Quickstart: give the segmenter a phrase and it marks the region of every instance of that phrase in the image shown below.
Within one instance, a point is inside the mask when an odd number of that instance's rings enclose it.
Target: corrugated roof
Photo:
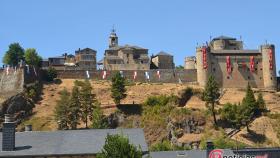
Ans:
[[[47,156],[56,155],[54,156],[63,155],[77,155],[88,154],[92,155],[100,152],[104,145],[107,134],[121,134],[129,138],[130,143],[131,143],[138,147],[140,145],[143,152],[148,152],[148,147],[145,141],[143,129],[90,129],[88,130],[67,130],[63,131],[43,132],[34,131],[28,132],[17,132],[15,140],[16,146],[16,151],[0,151],[0,157],[19,156],[24,156],[28,157],[35,156]],[[2,142],[2,133],[0,135],[0,141]],[[2,149],[2,144],[0,142],[0,149]]]

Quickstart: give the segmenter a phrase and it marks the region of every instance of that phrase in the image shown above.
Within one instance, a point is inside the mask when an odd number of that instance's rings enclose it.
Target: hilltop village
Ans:
[[[150,56],[147,48],[131,45],[120,46],[117,32],[113,29],[110,34],[108,46],[101,61],[97,61],[96,57],[97,51],[91,48],[77,49],[74,54],[66,53],[59,56],[42,59],[35,49],[24,49],[17,43],[11,44],[4,58],[6,65],[0,71],[0,119],[2,132],[0,138],[0,157],[7,157],[38,158],[42,157],[53,158],[84,157],[88,158],[103,157],[115,157],[107,153],[117,154],[121,152],[134,155],[129,157],[138,158],[142,157],[163,158],[194,157],[213,158],[217,155],[223,157],[237,157],[250,155],[252,157],[279,157],[280,153],[280,107],[279,78],[276,71],[275,46],[271,44],[261,44],[258,49],[244,49],[244,42],[232,37],[220,36],[212,39],[206,44],[194,48],[194,56],[186,56],[183,67],[175,67],[174,59],[172,54],[162,51],[154,55]],[[15,59],[11,54],[17,54]]]

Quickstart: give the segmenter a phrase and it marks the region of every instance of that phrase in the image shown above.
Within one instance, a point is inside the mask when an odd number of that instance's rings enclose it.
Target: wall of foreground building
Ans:
[[[164,70],[136,70],[138,71],[130,70],[123,70],[122,72],[123,76],[129,80],[137,82],[147,82],[162,83],[160,82],[167,83],[177,83],[181,82],[183,83],[192,82],[196,82],[197,80],[197,74],[196,69],[188,70],[178,70],[166,69]],[[84,79],[88,78],[87,71],[73,70],[68,70],[66,71],[58,71],[58,78],[65,79],[69,78],[74,79]],[[89,77],[90,79],[97,80],[103,80],[103,77],[104,71],[88,71]],[[116,73],[121,71],[106,71],[106,76],[105,80],[110,80],[112,76]],[[135,72],[137,72],[137,76],[136,77],[134,81],[134,76]],[[149,76],[149,80],[147,79],[146,72],[148,72]],[[159,78],[158,72],[159,71],[160,76]]]

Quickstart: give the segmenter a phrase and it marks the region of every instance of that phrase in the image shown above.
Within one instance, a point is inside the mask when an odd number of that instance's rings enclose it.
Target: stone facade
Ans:
[[[96,70],[96,53],[98,53],[94,50],[89,48],[87,48],[80,50],[80,49],[76,51],[75,52],[75,56],[76,64],[80,69],[85,70]]]
[[[204,87],[210,74],[213,75],[221,87],[245,88],[249,82],[252,87],[270,89],[274,90],[277,86],[276,76],[275,49],[274,45],[267,44],[261,45],[259,50],[244,50],[243,47],[242,41],[238,41],[234,38],[227,37],[221,36],[212,40],[209,45],[197,47],[196,52],[196,62],[198,84]]]
[[[196,57],[194,56],[189,56],[191,57],[186,57],[185,60],[184,69],[196,69]]]
[[[118,38],[114,30],[113,30],[109,38],[109,48],[105,51],[103,63],[103,69],[108,70],[149,70],[150,68],[150,59],[148,55],[148,49],[143,48],[136,46],[127,45],[123,46],[119,46],[118,43]]]
[[[156,55],[151,58],[153,59],[151,59],[153,64],[155,65],[157,69],[174,69],[174,67],[173,56],[165,52],[162,51],[160,52]]]

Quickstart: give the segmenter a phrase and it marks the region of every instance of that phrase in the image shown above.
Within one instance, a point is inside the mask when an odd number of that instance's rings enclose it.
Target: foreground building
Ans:
[[[136,146],[140,146],[143,153],[143,155],[148,153],[148,147],[145,141],[143,129],[99,129],[77,130],[50,131],[37,131],[15,132],[15,123],[11,116],[6,116],[5,121],[3,124],[3,128],[1,136],[0,134],[0,139],[2,143],[0,147],[2,150],[0,153],[0,157],[7,158],[71,158],[71,157],[76,158],[82,157],[85,158],[94,158],[97,153],[100,153],[105,143],[105,139],[108,134],[119,134],[128,137],[129,141]]]
[[[275,46],[271,44],[267,44],[261,45],[258,50],[248,49],[243,49],[243,42],[239,41],[235,38],[220,36],[212,40],[209,45],[204,46],[200,46],[196,48],[196,59],[192,61],[192,58],[186,58],[186,68],[197,68],[197,81],[200,86],[205,86],[207,80],[210,75],[213,75],[221,87],[244,88],[249,83],[252,87],[270,89],[275,90],[277,86],[276,70],[275,57]]]
[[[106,51],[105,49],[103,64],[103,69],[108,70],[149,70],[150,68],[150,59],[148,55],[148,49],[143,48],[136,46],[127,45],[121,46],[118,45],[118,37],[114,29],[113,29],[110,35],[109,40],[109,47]]]

